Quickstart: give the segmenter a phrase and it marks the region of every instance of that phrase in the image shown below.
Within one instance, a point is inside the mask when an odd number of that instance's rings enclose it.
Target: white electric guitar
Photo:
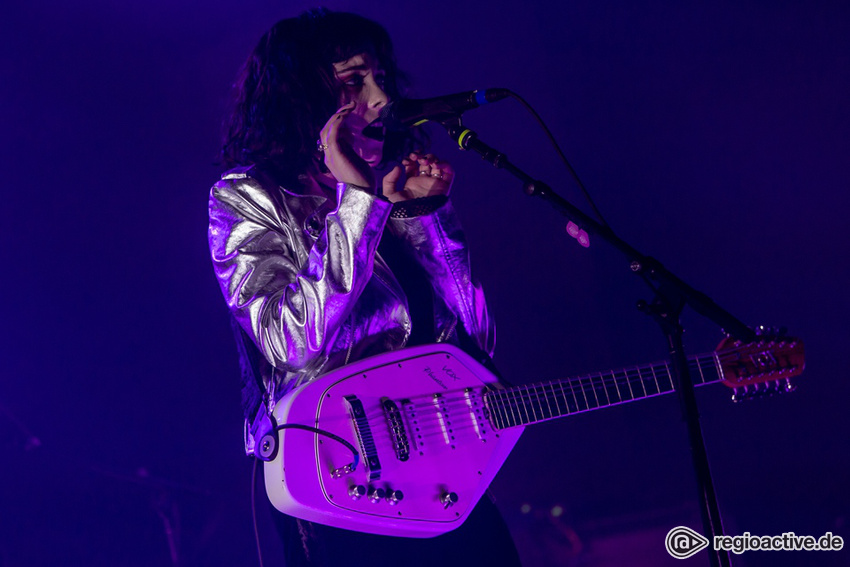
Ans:
[[[668,364],[663,363],[509,388],[498,387],[496,378],[467,354],[448,344],[415,347],[372,357],[338,369],[295,390],[277,403],[273,414],[280,427],[275,435],[262,437],[260,452],[274,458],[265,463],[266,492],[279,511],[299,518],[341,528],[376,534],[431,538],[460,526],[480,499],[513,448],[526,425],[669,393],[674,389]],[[734,400],[794,389],[789,379],[804,371],[804,350],[801,340],[787,338],[744,344],[726,338],[713,354],[690,358],[690,372],[696,386],[719,381],[735,389]]]

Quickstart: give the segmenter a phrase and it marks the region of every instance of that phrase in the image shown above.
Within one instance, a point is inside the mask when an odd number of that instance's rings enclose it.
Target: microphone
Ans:
[[[464,112],[492,102],[501,100],[509,96],[510,90],[501,88],[490,88],[492,89],[477,90],[425,99],[403,99],[391,102],[383,107],[380,112],[380,120],[384,127],[390,130],[401,131],[428,121],[442,122],[449,119],[458,117]]]

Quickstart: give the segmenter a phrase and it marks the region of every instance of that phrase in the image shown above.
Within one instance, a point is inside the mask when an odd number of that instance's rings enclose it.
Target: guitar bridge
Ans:
[[[353,421],[355,432],[368,474],[369,481],[375,481],[380,479],[381,473],[381,466],[371,429],[362,403],[353,395],[343,397],[348,405],[350,415]]]
[[[410,444],[403,422],[400,411],[395,402],[388,398],[383,398],[382,404],[389,429],[392,438],[394,451],[396,456],[399,461],[408,461],[410,453]]]

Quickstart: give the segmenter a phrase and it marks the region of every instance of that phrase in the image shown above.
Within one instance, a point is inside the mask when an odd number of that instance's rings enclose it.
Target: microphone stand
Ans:
[[[717,324],[727,333],[739,340],[749,342],[755,339],[755,332],[713,302],[709,297],[693,288],[669,271],[658,260],[643,254],[615,235],[609,227],[600,224],[553,191],[547,184],[528,175],[509,161],[506,155],[481,141],[476,133],[462,125],[459,115],[440,122],[462,150],[470,150],[480,154],[485,161],[508,172],[521,181],[526,195],[542,198],[582,230],[604,239],[624,255],[632,272],[657,282],[652,302],[638,301],[637,308],[656,319],[666,339],[671,363],[671,372],[683,416],[687,426],[694,470],[700,494],[699,498],[704,534],[709,540],[709,556],[711,567],[731,567],[730,553],[713,549],[714,536],[723,534],[720,513],[712,481],[707,454],[699,421],[699,413],[682,340],[683,329],[679,317],[685,305]]]

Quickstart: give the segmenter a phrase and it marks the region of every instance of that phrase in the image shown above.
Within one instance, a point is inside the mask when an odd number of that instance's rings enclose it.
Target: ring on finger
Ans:
[[[432,174],[427,170],[419,170],[418,176],[427,176]]]
[[[431,176],[435,178],[442,179],[443,177],[443,175],[441,171],[437,170],[433,170],[430,174]]]

